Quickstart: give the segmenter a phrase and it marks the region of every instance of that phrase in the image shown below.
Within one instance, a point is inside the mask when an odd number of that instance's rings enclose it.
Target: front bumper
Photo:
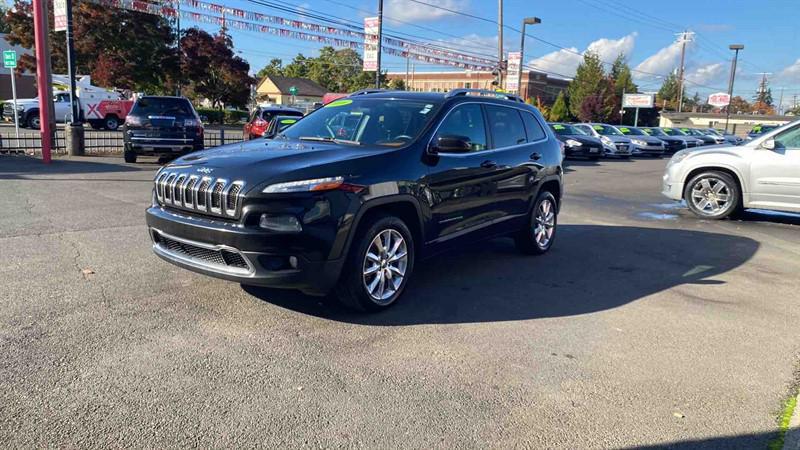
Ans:
[[[662,178],[662,195],[673,200],[678,201],[683,199],[684,184],[678,177],[678,172],[675,166],[669,166]]]
[[[570,157],[600,157],[603,153],[603,149],[599,146],[582,145],[580,146],[565,146],[565,156]]]
[[[631,145],[624,143],[620,143],[612,145],[604,144],[604,152],[606,156],[631,156],[632,152]]]
[[[159,206],[152,206],[146,210],[146,219],[154,253],[166,261],[183,268],[206,275],[244,284],[280,288],[296,289],[311,295],[323,295],[330,291],[337,281],[341,272],[344,258],[333,260],[319,259],[317,253],[297,245],[297,240],[279,238],[267,231],[248,228],[223,220],[187,216],[167,210]]]
[[[665,151],[663,146],[657,146],[653,145],[643,146],[635,145],[634,143],[633,148],[633,155],[639,155],[662,156]]]

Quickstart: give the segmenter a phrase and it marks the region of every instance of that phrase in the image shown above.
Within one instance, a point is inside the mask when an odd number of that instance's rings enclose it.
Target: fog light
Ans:
[[[289,259],[289,264],[293,269],[297,269],[298,265],[298,261],[297,257],[293,256],[290,256]]]
[[[276,215],[262,214],[260,218],[259,225],[262,228],[280,232],[298,232],[302,231],[302,226],[296,217],[287,215]]]

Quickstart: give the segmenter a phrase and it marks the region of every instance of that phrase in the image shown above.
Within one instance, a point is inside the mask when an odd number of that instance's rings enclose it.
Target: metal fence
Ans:
[[[41,133],[33,130],[21,130],[18,139],[13,130],[9,132],[0,132],[0,154],[41,154]],[[122,131],[100,131],[84,130],[86,154],[122,154],[124,147]],[[209,148],[242,141],[243,135],[242,130],[206,129],[204,135],[204,146]],[[58,128],[55,132],[53,153],[58,154],[66,154],[65,137],[64,129]]]

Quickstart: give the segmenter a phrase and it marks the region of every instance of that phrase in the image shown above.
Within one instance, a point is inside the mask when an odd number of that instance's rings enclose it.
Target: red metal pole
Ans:
[[[35,55],[37,62],[37,88],[39,101],[40,129],[43,163],[51,163],[52,133],[50,115],[50,111],[52,99],[52,89],[49,82],[51,78],[49,71],[50,67],[49,60],[49,50],[47,44],[48,27],[45,0],[33,0],[34,27],[35,35]]]

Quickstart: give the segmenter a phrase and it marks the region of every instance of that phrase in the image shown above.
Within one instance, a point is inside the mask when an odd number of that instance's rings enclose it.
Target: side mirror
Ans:
[[[766,149],[771,151],[776,149],[776,144],[774,139],[770,137],[770,139],[765,140],[761,145],[762,148]]]
[[[430,150],[434,153],[468,153],[471,149],[469,137],[457,135],[443,135],[445,136],[440,136]]]

